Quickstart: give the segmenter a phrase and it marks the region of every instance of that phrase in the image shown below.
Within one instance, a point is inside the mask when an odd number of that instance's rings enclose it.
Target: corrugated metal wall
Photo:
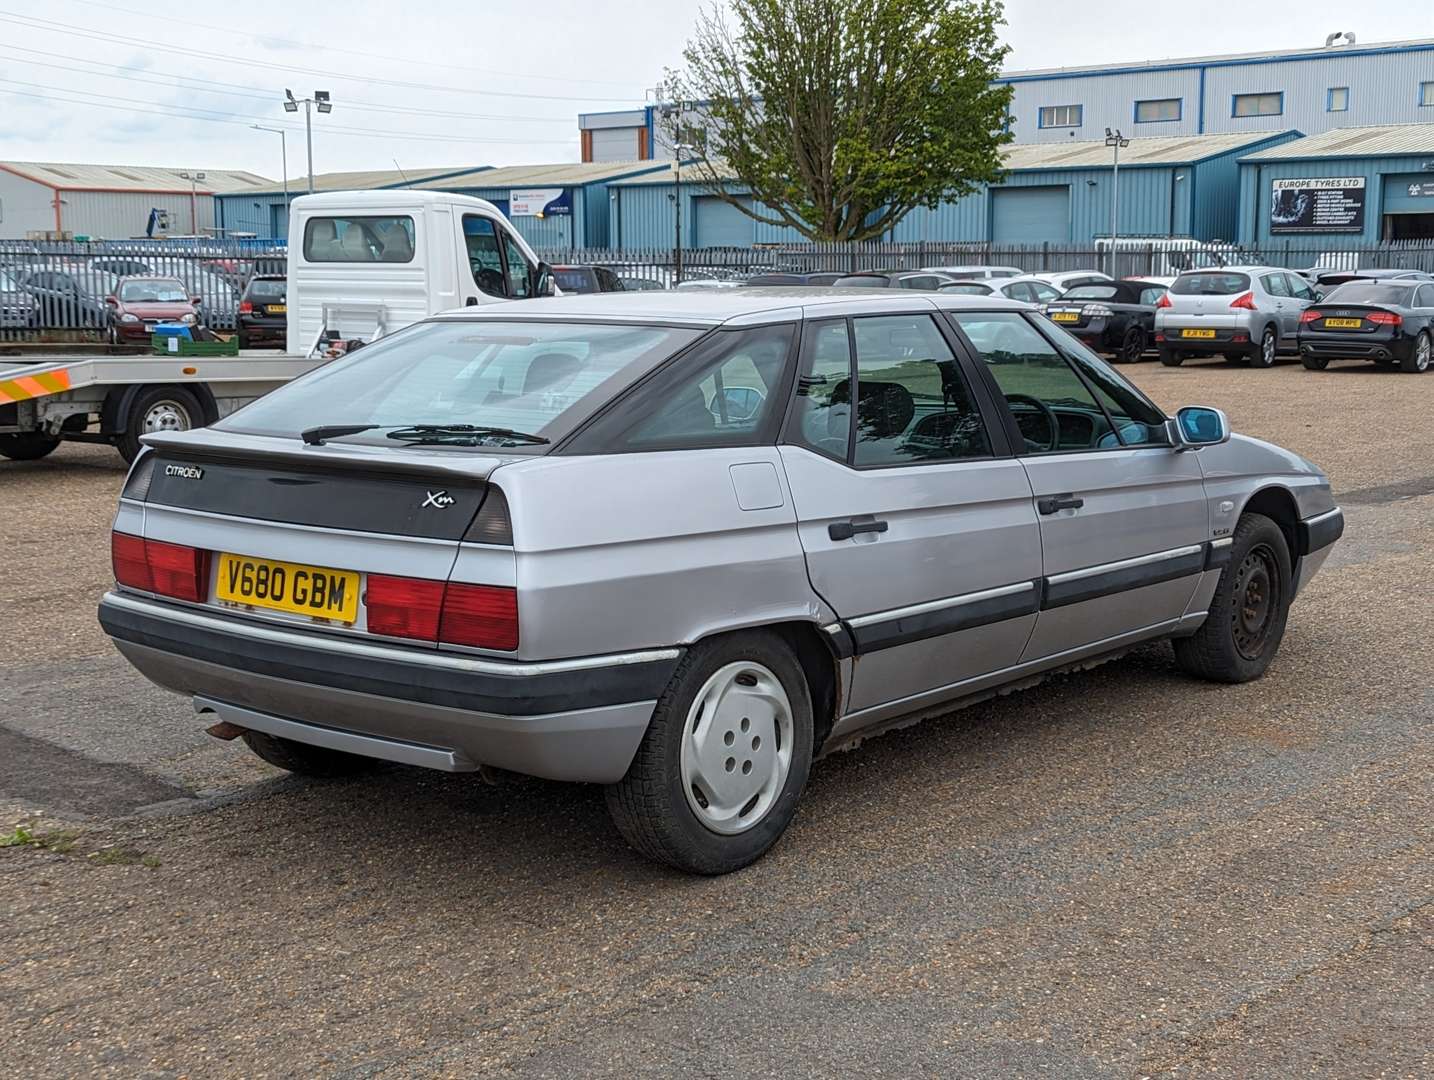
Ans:
[[[51,188],[0,169],[0,238],[23,239],[32,231],[49,231],[55,229],[54,194]]]
[[[217,225],[225,230],[225,236],[237,233],[251,233],[259,239],[286,239],[288,221],[283,194],[271,195],[236,194],[215,197]],[[290,199],[306,194],[306,189],[301,180],[290,192]]]
[[[1068,76],[1013,82],[1012,130],[1019,143],[1051,143],[1102,138],[1106,126],[1120,129],[1129,137],[1193,134],[1198,131],[1199,72],[1187,70],[1131,74]],[[1181,98],[1184,104],[1180,121],[1143,124],[1134,124],[1134,103],[1138,100]],[[1082,105],[1082,125],[1078,128],[1039,128],[1039,110],[1045,106]]]
[[[168,211],[170,234],[206,234],[214,226],[214,196],[200,192],[194,200],[191,214],[191,199],[188,193],[100,192],[61,191],[63,229],[76,235],[86,235],[97,238],[121,239],[144,236],[151,209],[156,208]]]
[[[1282,161],[1245,163],[1240,166],[1239,187],[1240,217],[1240,241],[1263,250],[1278,250],[1287,243],[1302,248],[1324,244],[1335,248],[1353,242],[1373,242],[1381,239],[1382,218],[1386,211],[1384,183],[1386,177],[1417,174],[1434,179],[1422,169],[1429,157],[1333,158],[1316,161]],[[1366,180],[1366,204],[1364,230],[1359,234],[1340,233],[1271,234],[1269,225],[1272,185],[1275,179],[1364,176]],[[1402,204],[1387,208],[1394,210],[1408,209]]]
[[[1235,240],[1240,226],[1239,159],[1257,151],[1296,140],[1298,136],[1291,132],[1277,135],[1257,144],[1248,145],[1202,162],[1193,168],[1193,175],[1186,181],[1193,186],[1187,204],[1192,208],[1193,223],[1187,226],[1189,234],[1204,240]]]

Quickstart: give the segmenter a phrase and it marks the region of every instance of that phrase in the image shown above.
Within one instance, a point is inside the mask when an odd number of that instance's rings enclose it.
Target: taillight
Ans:
[[[438,640],[447,643],[507,651],[516,650],[518,643],[517,593],[514,588],[449,582],[444,599]]]
[[[464,537],[465,541],[508,546],[513,546],[511,522],[507,501],[500,489],[490,485],[479,511]]]
[[[209,551],[187,546],[145,539],[120,532],[112,532],[112,562],[116,580],[119,584],[199,604],[207,599],[210,557]]]
[[[1173,303],[1167,293],[1162,293],[1155,305],[1158,308],[1162,308],[1167,309],[1173,307]]]
[[[1240,309],[1253,311],[1257,310],[1256,304],[1253,296],[1253,292],[1246,292],[1235,299],[1229,306],[1233,309]]]
[[[1367,320],[1374,325],[1396,327],[1402,325],[1402,316],[1396,313],[1386,312],[1374,312],[1366,316]]]
[[[1101,317],[1108,317],[1114,314],[1113,310],[1108,306],[1104,304],[1086,304],[1081,310],[1083,316],[1088,318]]]
[[[239,305],[239,314],[253,314],[253,305],[251,301],[247,300],[242,300]]]
[[[365,596],[368,629],[371,633],[430,641],[436,641],[444,593],[444,582],[383,575],[369,574]]]
[[[1301,313],[1300,320],[1301,325],[1314,322],[1324,317],[1323,312],[1312,309],[1306,309]]]

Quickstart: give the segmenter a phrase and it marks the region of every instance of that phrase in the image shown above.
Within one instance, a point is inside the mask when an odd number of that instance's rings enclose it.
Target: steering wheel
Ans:
[[[1044,417],[1049,431],[1049,437],[1044,445],[1037,443],[1023,435],[1029,449],[1044,451],[1050,451],[1057,448],[1060,430],[1058,418],[1052,409],[1043,401],[1031,395],[1013,393],[1004,395],[1008,403],[1014,404],[1018,402],[1029,404]]]
[[[475,276],[475,282],[480,290],[486,294],[501,297],[505,295],[504,282],[501,274],[497,271],[490,268],[477,269]]]

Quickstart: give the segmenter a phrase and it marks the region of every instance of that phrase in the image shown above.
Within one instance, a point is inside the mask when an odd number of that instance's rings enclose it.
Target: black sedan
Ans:
[[[841,276],[831,283],[836,287],[899,288],[930,291],[937,291],[944,285],[952,284],[955,280],[943,274],[924,272],[878,271],[865,271]]]
[[[1413,280],[1356,281],[1338,287],[1302,313],[1298,341],[1302,361],[1308,370],[1324,370],[1332,359],[1364,359],[1388,366],[1398,365],[1405,373],[1427,372],[1431,363],[1431,334],[1434,330],[1434,284]]]
[[[1131,363],[1140,361],[1153,338],[1156,304],[1168,288],[1164,284],[1134,279],[1080,285],[1072,288],[1058,300],[1045,306],[1047,317],[1095,351],[1111,355],[1118,362]]]

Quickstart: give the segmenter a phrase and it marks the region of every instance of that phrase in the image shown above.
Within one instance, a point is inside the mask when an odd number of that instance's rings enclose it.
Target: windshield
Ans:
[[[1178,277],[1172,285],[1169,291],[1178,295],[1229,295],[1244,292],[1251,288],[1250,278],[1247,274],[1230,272],[1202,272],[1185,274]]]
[[[510,429],[556,440],[567,434],[602,402],[699,336],[701,331],[677,327],[465,320],[420,324],[328,364],[276,390],[215,425],[223,430],[297,438],[305,429],[329,425],[470,425]],[[393,445],[380,430],[347,437],[352,440]]]
[[[120,285],[119,300],[126,302],[162,302],[169,303],[174,302],[187,303],[190,295],[179,281],[158,279],[129,281]]]
[[[1397,305],[1409,307],[1414,285],[1360,281],[1335,287],[1323,300],[1323,304]]]

